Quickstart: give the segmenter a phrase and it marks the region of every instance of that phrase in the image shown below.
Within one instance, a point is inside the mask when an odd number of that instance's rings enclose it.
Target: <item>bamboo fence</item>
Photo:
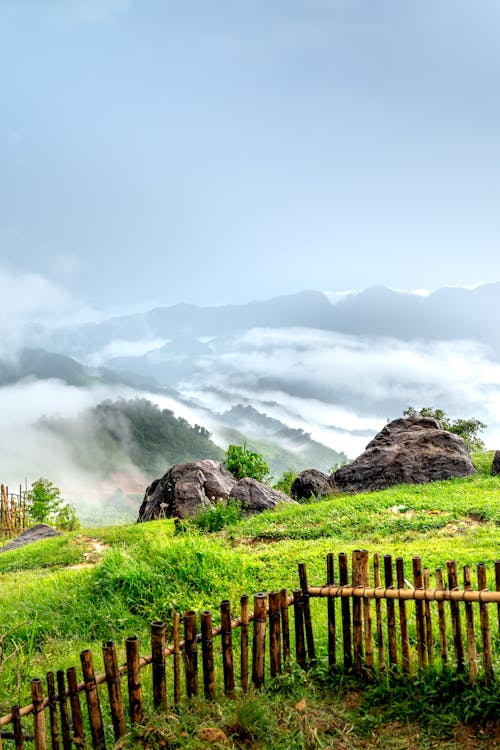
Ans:
[[[240,597],[238,618],[233,618],[230,601],[220,602],[220,624],[214,628],[212,611],[186,611],[183,616],[183,636],[181,640],[181,616],[176,612],[169,627],[170,643],[166,642],[167,626],[159,620],[151,623],[150,655],[141,657],[139,640],[134,636],[125,640],[126,663],[119,666],[114,642],[103,643],[104,674],[95,674],[91,650],[81,652],[81,681],[75,667],[46,674],[46,692],[41,679],[31,680],[31,703],[25,707],[13,706],[10,713],[0,718],[0,746],[14,741],[16,750],[22,749],[26,741],[34,744],[36,750],[46,750],[49,736],[53,750],[68,750],[90,746],[99,750],[106,748],[106,724],[111,725],[115,741],[145,718],[143,689],[151,682],[153,707],[158,710],[180,702],[182,691],[190,698],[199,694],[201,680],[204,698],[212,700],[220,688],[229,696],[248,691],[250,680],[255,688],[262,688],[266,678],[275,678],[294,661],[304,669],[317,663],[316,643],[327,656],[332,671],[339,667],[370,677],[371,673],[397,670],[414,675],[437,664],[463,674],[473,683],[480,678],[487,683],[495,678],[495,661],[492,643],[500,643],[500,560],[494,563],[494,590],[487,590],[486,565],[477,565],[477,588],[473,590],[471,566],[463,567],[463,585],[459,588],[457,562],[449,561],[445,571],[435,570],[435,587],[430,589],[430,571],[422,566],[419,556],[412,559],[413,586],[407,583],[405,566],[402,558],[372,556],[372,566],[366,549],[352,552],[350,578],[347,554],[338,554],[338,580],[336,584],[334,554],[327,555],[325,585],[308,586],[306,565],[299,564],[300,585],[290,597],[286,590],[254,594],[252,613],[248,594]],[[325,638],[314,640],[311,601],[326,598],[326,611],[314,613],[314,630],[322,619],[327,622]],[[221,657],[221,687],[217,689],[215,656]],[[142,680],[141,670],[150,666],[150,680]],[[23,718],[31,716],[30,732],[23,725]],[[87,708],[85,720],[80,699],[83,693]],[[122,688],[125,675],[128,711]],[[496,605],[494,615],[489,612],[490,604]],[[233,639],[234,630],[239,630],[239,639]]]
[[[0,483],[0,536],[9,537],[14,536],[29,527],[29,507],[27,490],[20,485],[18,493],[10,492],[8,486]]]

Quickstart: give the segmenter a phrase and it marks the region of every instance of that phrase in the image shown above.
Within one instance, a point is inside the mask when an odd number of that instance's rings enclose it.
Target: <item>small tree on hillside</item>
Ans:
[[[445,430],[458,435],[463,438],[470,452],[484,450],[485,445],[479,434],[488,426],[476,418],[450,420],[443,410],[429,407],[422,407],[419,411],[410,405],[403,413],[404,416],[409,416],[418,415],[437,419],[442,425]]]
[[[229,445],[224,463],[227,468],[238,480],[247,477],[253,478],[259,481],[263,480],[270,470],[268,465],[261,454],[248,450],[246,446]]]
[[[32,521],[36,523],[49,523],[66,530],[70,530],[78,528],[80,524],[75,511],[74,506],[68,503],[61,497],[61,493],[59,488],[46,478],[40,478],[32,483],[32,488],[28,491],[29,515]]]

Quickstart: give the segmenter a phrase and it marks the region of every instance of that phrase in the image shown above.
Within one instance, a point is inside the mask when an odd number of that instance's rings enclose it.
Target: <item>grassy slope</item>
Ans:
[[[480,457],[478,476],[421,486],[402,486],[379,492],[339,497],[308,505],[288,507],[245,520],[217,535],[175,535],[172,521],[74,532],[0,555],[0,623],[0,712],[6,713],[13,701],[28,702],[28,680],[49,670],[79,664],[79,650],[91,646],[100,670],[100,643],[111,638],[120,644],[125,636],[136,634],[142,637],[147,651],[148,621],[160,618],[170,621],[172,610],[216,608],[222,598],[230,598],[236,606],[240,594],[286,586],[289,590],[298,586],[297,561],[307,561],[310,583],[324,582],[325,554],[361,548],[405,557],[409,570],[412,556],[418,554],[432,571],[452,557],[461,563],[491,562],[500,555],[500,478],[488,476],[491,454]],[[323,627],[323,609],[316,616]],[[296,747],[321,746],[307,743]],[[290,695],[297,697],[295,686]],[[310,704],[315,697],[308,693]]]

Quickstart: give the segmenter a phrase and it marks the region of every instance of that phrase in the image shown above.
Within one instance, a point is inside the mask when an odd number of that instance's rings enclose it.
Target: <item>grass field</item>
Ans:
[[[177,536],[171,520],[74,532],[0,555],[0,712],[5,715],[14,703],[29,703],[29,678],[43,676],[46,671],[79,664],[79,652],[92,647],[98,671],[102,669],[99,656],[104,639],[122,643],[126,636],[137,634],[148,645],[150,620],[163,619],[170,624],[173,611],[212,609],[216,612],[221,599],[230,598],[235,608],[241,594],[286,587],[290,590],[298,586],[297,563],[306,561],[310,583],[325,583],[325,555],[363,548],[382,554],[402,555],[410,565],[412,556],[419,555],[432,572],[454,558],[460,565],[484,562],[490,566],[500,555],[500,478],[490,476],[491,454],[476,455],[477,476],[419,486],[401,486],[378,492],[336,497],[315,503],[287,507],[242,520],[216,533],[197,533],[192,528]],[[160,716],[150,723],[142,739],[129,737],[130,746],[171,747],[283,747],[297,748],[484,748],[500,746],[495,718],[500,717],[499,689],[477,686],[474,692],[451,676],[432,672],[417,685],[379,680],[362,688],[351,675],[328,675],[323,658],[314,674],[305,675],[297,669],[251,699],[222,700],[210,705],[204,703],[184,704],[166,722]],[[318,632],[324,631],[324,603],[314,602],[313,614]],[[204,736],[201,729],[219,729],[220,735]]]

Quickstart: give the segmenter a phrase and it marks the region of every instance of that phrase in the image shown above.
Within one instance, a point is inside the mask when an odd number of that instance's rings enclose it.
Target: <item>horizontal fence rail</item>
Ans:
[[[295,662],[304,669],[316,665],[318,653],[327,656],[330,669],[342,668],[364,675],[396,669],[415,676],[420,670],[438,665],[466,675],[472,684],[480,678],[489,683],[495,677],[493,643],[500,643],[500,560],[494,566],[495,590],[488,590],[485,564],[476,566],[477,589],[473,589],[471,566],[463,567],[463,587],[459,587],[457,563],[448,561],[445,574],[438,568],[431,588],[431,575],[418,556],[412,559],[413,584],[408,583],[403,559],[374,555],[371,562],[367,550],[355,550],[350,561],[345,553],[338,554],[338,582],[335,581],[335,558],[331,552],[326,559],[326,584],[309,586],[305,564],[299,564],[299,586],[290,597],[285,589],[253,595],[253,612],[248,594],[240,597],[238,618],[233,616],[229,599],[221,602],[218,614],[221,623],[214,628],[212,611],[175,613],[169,626],[159,620],[151,623],[150,655],[141,657],[139,639],[134,636],[125,640],[126,663],[118,665],[116,647],[111,640],[101,646],[105,673],[95,674],[92,652],[87,649],[80,654],[81,679],[75,667],[46,674],[46,681],[31,680],[31,703],[23,707],[14,704],[10,713],[0,718],[0,748],[13,742],[16,749],[33,742],[36,750],[46,750],[49,736],[53,750],[65,750],[90,746],[99,750],[106,748],[106,725],[111,726],[116,741],[134,725],[144,721],[144,688],[152,689],[152,704],[156,710],[180,703],[183,691],[188,698],[198,695],[201,689],[206,700],[213,700],[219,688],[229,697],[248,690],[250,682],[257,689]],[[495,604],[496,638],[492,638],[489,607]],[[315,640],[313,632],[323,620],[324,637]],[[150,666],[149,682],[142,679],[141,670]],[[320,599],[326,598],[326,611],[320,607]],[[31,715],[29,731],[22,724]],[[81,696],[86,702],[86,712],[82,711]],[[166,642],[167,628],[172,642]]]

